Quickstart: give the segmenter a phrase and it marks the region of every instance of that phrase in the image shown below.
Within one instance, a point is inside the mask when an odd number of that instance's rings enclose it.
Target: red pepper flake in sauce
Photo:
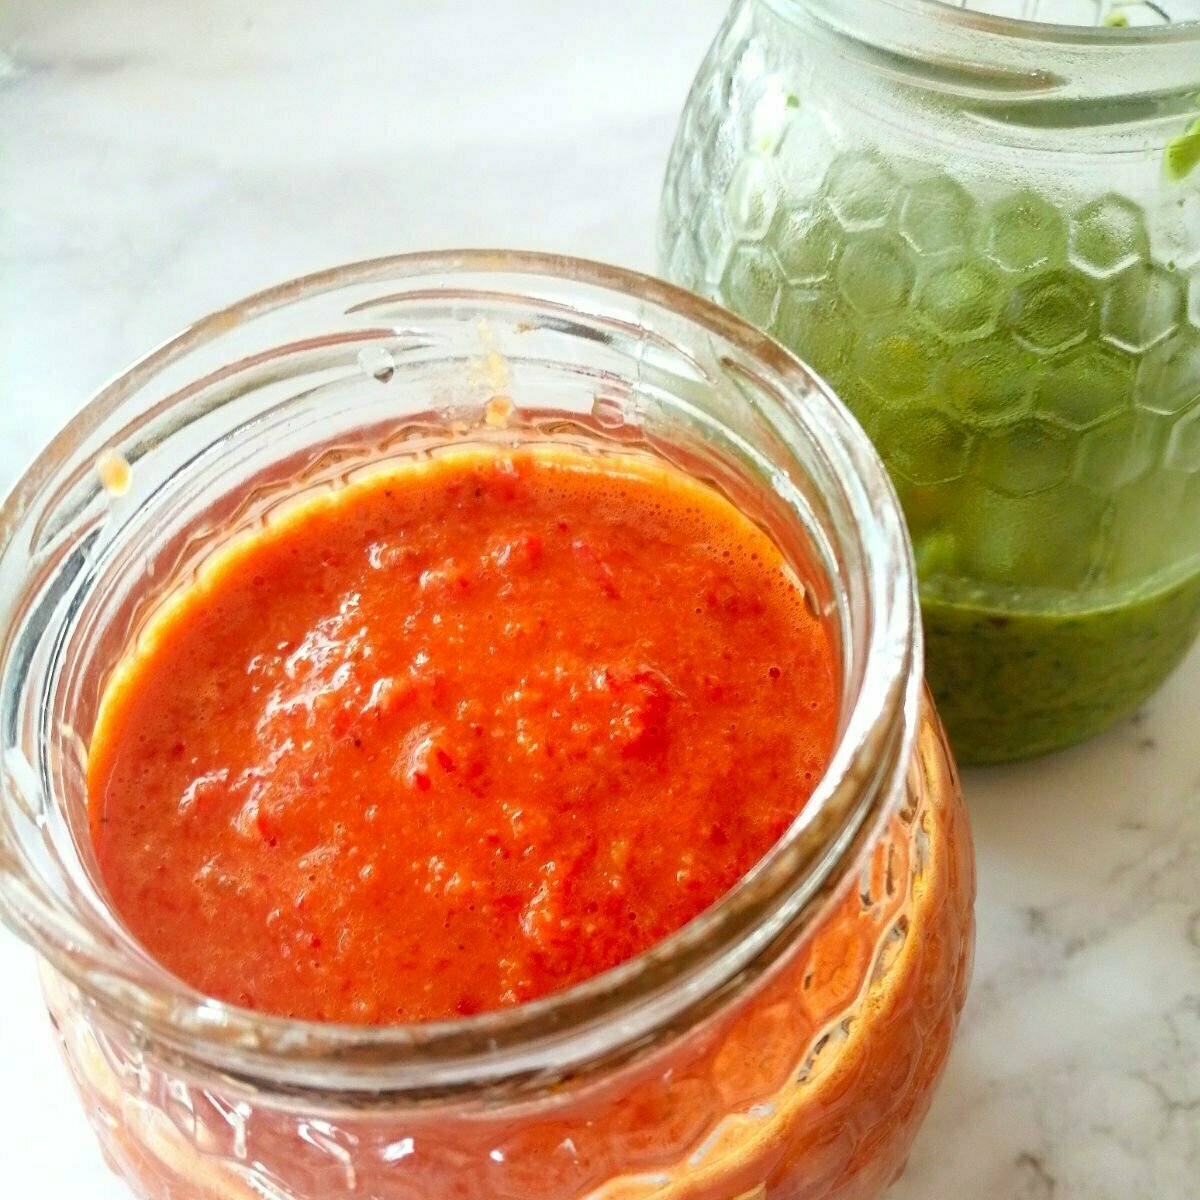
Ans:
[[[565,988],[642,952],[712,905],[772,846],[811,794],[832,749],[836,703],[832,650],[793,576],[766,535],[713,491],[656,462],[557,449],[503,453],[478,448],[391,470],[301,507],[259,534],[234,542],[164,610],[108,687],[90,752],[89,789],[93,841],[113,905],[134,933],[169,969],[210,995],[279,1014],[366,1023],[438,1019],[508,1006]]]

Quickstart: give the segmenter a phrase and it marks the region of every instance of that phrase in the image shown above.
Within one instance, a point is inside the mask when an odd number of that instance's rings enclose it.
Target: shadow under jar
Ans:
[[[109,1164],[148,1200],[322,1200],[350,1194],[381,1200],[731,1200],[871,1200],[900,1172],[949,1050],[970,971],[974,877],[969,831],[952,762],[923,684],[911,556],[893,491],[866,438],[830,393],[782,349],[728,313],[662,283],[599,265],[532,255],[481,252],[380,259],[286,284],[200,322],[106,388],[33,464],[0,511],[0,914],[40,952],[48,1008]],[[827,775],[783,839],[730,894],[655,949],[573,989],[526,1005],[441,1023],[364,1027],[281,1019],[207,999],[167,973],[128,935],[106,902],[88,841],[85,752],[107,675],[164,597],[193,577],[207,554],[302,495],[335,488],[362,472],[469,443],[507,447],[543,442],[666,460],[715,486],[763,525],[795,565],[838,648],[838,738]],[[498,391],[516,402],[506,425],[488,420]]]
[[[933,0],[738,0],[698,74],[670,158],[661,212],[660,262],[671,279],[725,304],[770,332],[830,381],[876,442],[899,492],[917,554],[930,684],[960,761],[985,762],[1030,756],[1089,737],[1139,705],[1180,661],[1200,623],[1200,2],[1145,4],[1087,0],[998,0],[954,6]]]

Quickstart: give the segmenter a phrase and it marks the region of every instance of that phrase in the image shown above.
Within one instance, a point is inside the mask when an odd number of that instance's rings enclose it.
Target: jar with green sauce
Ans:
[[[1111,0],[736,0],[692,88],[670,157],[661,210],[660,253],[665,275],[750,317],[827,377],[876,442],[904,505],[919,570],[930,682],[961,761],[989,762],[1030,756],[1085,739],[1136,708],[1171,672],[1200,630],[1200,0],[1122,3]]]

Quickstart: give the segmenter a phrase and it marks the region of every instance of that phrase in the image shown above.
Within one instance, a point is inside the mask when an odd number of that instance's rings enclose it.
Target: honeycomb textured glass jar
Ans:
[[[989,761],[1028,756],[1090,736],[1137,706],[1180,660],[1200,626],[1200,3],[1118,4],[1102,0],[994,0],[988,12],[926,0],[737,0],[694,82],[671,155],[661,209],[660,266],[671,279],[732,307],[793,349],[836,387],[880,449],[901,497],[916,551],[926,634],[928,677],[960,760]]]
[[[974,875],[967,818],[941,729],[922,684],[914,573],[899,507],[881,462],[843,407],[792,356],[730,313],[666,284],[591,263],[481,251],[372,261],[285,285],[206,319],[129,371],[92,402],[30,468],[0,512],[0,916],[41,954],[46,996],[63,1048],[108,1162],[145,1200],[731,1200],[874,1200],[902,1168],[953,1039],[970,969]],[[287,1021],[199,996],[148,958],[107,907],[86,830],[85,753],[106,676],[165,594],[191,578],[211,549],[309,492],[335,488],[361,471],[468,442],[506,445],[565,440],[587,452],[658,455],[712,483],[763,524],[795,563],[839,650],[838,744],[813,798],[773,851],[725,898],[657,948],[591,981],[542,1001],[450,1022],[373,1028]],[[489,420],[496,394],[516,404],[504,428]]]

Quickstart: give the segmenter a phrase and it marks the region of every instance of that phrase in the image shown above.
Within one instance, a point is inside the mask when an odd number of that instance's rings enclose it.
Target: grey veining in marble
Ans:
[[[658,189],[676,115],[724,0],[403,4],[393,0],[204,0],[45,0],[0,8],[0,261],[4,277],[0,321],[0,487],[7,488],[37,447],[110,374],[196,316],[258,287],[323,266],[397,250],[456,245],[513,245],[566,251],[651,269]],[[980,935],[974,988],[945,1082],[893,1200],[1200,1200],[1200,651],[1139,715],[1097,743],[1036,763],[969,775],[966,781],[978,842]],[[42,1016],[29,953],[0,934],[0,1132],[6,1197],[117,1200],[125,1195],[100,1162]]]

